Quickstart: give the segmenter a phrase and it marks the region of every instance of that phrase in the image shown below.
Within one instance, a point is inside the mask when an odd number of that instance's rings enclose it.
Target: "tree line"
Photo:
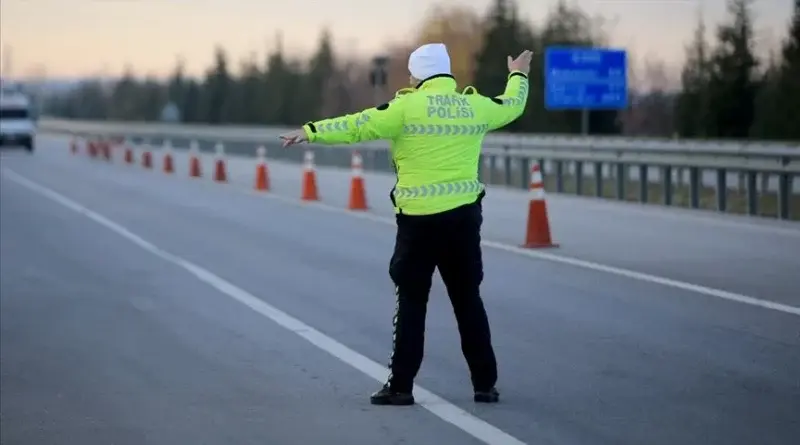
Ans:
[[[86,81],[71,92],[49,98],[45,103],[46,114],[74,119],[149,121],[161,120],[169,103],[181,122],[216,124],[293,125],[370,106],[390,98],[394,90],[408,86],[407,56],[417,45],[434,41],[446,42],[451,53],[453,72],[462,88],[472,84],[481,94],[494,95],[501,93],[507,76],[506,57],[528,47],[537,53],[531,66],[529,103],[524,115],[506,129],[513,132],[578,133],[582,127],[580,111],[547,111],[544,106],[544,48],[551,46],[607,46],[609,38],[603,21],[562,0],[541,25],[534,25],[520,17],[515,0],[495,0],[484,17],[465,7],[436,7],[422,22],[414,40],[389,48],[388,89],[375,91],[369,84],[369,63],[336,55],[331,33],[322,32],[316,52],[307,60],[293,58],[284,53],[281,42],[262,61],[254,54],[239,63],[236,71],[222,46],[215,49],[213,63],[201,78],[188,77],[180,61],[169,79],[139,78],[129,68],[117,82]],[[728,0],[728,19],[717,27],[713,41],[709,42],[705,23],[699,22],[693,41],[688,44],[678,92],[663,86],[645,94],[631,92],[629,109],[618,111],[596,111],[589,114],[589,129],[592,134],[627,134],[695,138],[748,138],[800,140],[800,0],[795,0],[789,31],[779,50],[762,62],[754,53],[753,0]]]

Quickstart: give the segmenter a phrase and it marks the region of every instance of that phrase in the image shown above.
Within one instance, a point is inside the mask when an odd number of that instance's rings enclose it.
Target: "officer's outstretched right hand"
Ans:
[[[518,71],[523,73],[527,75],[530,70],[530,65],[532,58],[533,53],[529,50],[525,50],[515,59],[508,55],[508,66],[509,72]]]
[[[309,142],[308,141],[305,130],[301,128],[279,136],[283,141],[282,146],[284,147],[305,142]]]

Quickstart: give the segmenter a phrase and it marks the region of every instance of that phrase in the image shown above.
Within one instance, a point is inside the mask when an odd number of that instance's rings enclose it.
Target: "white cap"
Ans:
[[[451,67],[450,58],[445,45],[441,43],[432,43],[421,46],[411,53],[408,64],[408,70],[413,77],[419,80],[424,80],[432,76],[440,74],[451,74]]]

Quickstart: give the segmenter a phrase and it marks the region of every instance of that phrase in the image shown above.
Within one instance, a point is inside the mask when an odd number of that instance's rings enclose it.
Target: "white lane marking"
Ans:
[[[523,248],[490,240],[483,240],[482,244],[486,247],[532,258],[565,264],[624,277],[650,283],[674,288],[703,295],[798,316],[800,316],[800,307],[780,303],[736,293],[626,269],[584,260],[576,258]],[[308,202],[287,196],[260,192],[235,186],[231,189],[253,196],[277,200],[298,207],[309,207],[394,226],[396,224],[394,218],[385,217],[369,212],[355,212],[319,202]],[[198,183],[219,187],[218,185],[203,181]]]
[[[119,224],[52,190],[28,179],[8,169],[2,169],[5,177],[63,206],[81,214],[125,238],[145,250],[184,269],[201,281],[301,337],[317,347],[379,382],[383,383],[388,372],[384,367],[297,319],[205,269],[191,262],[164,250],[135,234]],[[418,404],[441,419],[488,445],[526,445],[525,443],[425,389],[415,384],[414,391]]]
[[[800,307],[793,306],[722,290],[643,273],[630,270],[569,257],[534,251],[491,241],[485,241],[484,246],[532,257],[570,265],[621,276],[637,280],[679,289],[722,299],[800,316]]]
[[[482,245],[486,247],[528,257],[559,263],[624,277],[653,284],[661,285],[716,298],[763,308],[794,315],[800,316],[800,307],[793,306],[741,294],[680,281],[663,277],[561,255],[523,248],[490,240],[483,240]],[[309,207],[389,225],[396,226],[395,220],[372,213],[352,211],[319,202],[305,202],[285,196],[245,189],[237,187],[233,189],[254,196],[273,199],[299,207]]]
[[[650,283],[674,288],[707,296],[777,311],[789,314],[800,316],[800,307],[793,306],[728,291],[713,288],[631,270],[580,259],[536,250],[526,249],[500,242],[485,240],[481,243],[486,247],[532,258],[565,264],[624,277]],[[231,189],[254,196],[277,200],[298,207],[309,207],[394,226],[395,222],[394,218],[385,217],[369,212],[354,212],[344,208],[334,206],[320,202],[308,202],[287,196],[261,192],[235,185]],[[205,181],[201,184],[218,187],[218,185]]]

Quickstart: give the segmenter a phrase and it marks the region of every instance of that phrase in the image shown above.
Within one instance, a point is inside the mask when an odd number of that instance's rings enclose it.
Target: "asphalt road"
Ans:
[[[0,440],[4,445],[211,444],[479,444],[477,424],[488,444],[507,444],[509,435],[527,444],[646,445],[790,445],[800,436],[800,316],[572,264],[487,248],[484,292],[498,355],[503,402],[495,406],[474,406],[452,314],[440,282],[435,282],[429,311],[426,356],[418,383],[444,399],[409,408],[371,407],[367,397],[378,386],[370,362],[386,363],[391,336],[392,290],[386,270],[393,240],[392,226],[310,206],[295,205],[299,171],[271,164],[274,193],[286,197],[271,199],[249,193],[252,161],[231,161],[232,185],[185,179],[185,168],[175,176],[68,155],[64,139],[42,138],[37,153],[3,152],[0,165]],[[676,213],[554,197],[549,202],[555,234],[563,246],[557,253],[798,307],[798,226],[713,217],[676,218]],[[518,244],[524,221],[524,194],[492,189],[486,201],[486,239]],[[346,172],[326,172],[319,177],[323,199],[335,207],[343,203]],[[379,176],[367,177],[375,215],[388,212]],[[457,413],[445,421],[433,414]],[[508,435],[487,432],[488,424]]]
[[[800,222],[717,214],[709,212],[550,194],[547,199],[553,237],[561,247],[552,253],[732,292],[800,307],[800,277],[797,272],[800,266]],[[484,236],[489,239],[513,245],[523,243],[529,197],[524,191],[492,187],[485,201]],[[347,205],[351,171],[332,168],[318,168],[318,181],[321,201],[341,209]],[[300,198],[301,165],[269,160],[272,193],[291,198]],[[396,180],[387,174],[366,173],[367,199],[373,213],[390,218],[394,214],[387,194]],[[227,161],[228,176],[232,184],[252,189],[255,170],[255,159],[231,156]],[[176,151],[176,177],[187,177],[189,163],[186,151]],[[212,175],[213,156],[206,152],[203,156],[203,173],[208,180]],[[267,155],[285,156],[273,148]],[[161,156],[157,151],[155,168],[160,167]],[[63,156],[66,152],[62,149],[53,154]],[[303,158],[301,149],[294,157]],[[118,162],[123,157],[120,151],[116,156]]]

